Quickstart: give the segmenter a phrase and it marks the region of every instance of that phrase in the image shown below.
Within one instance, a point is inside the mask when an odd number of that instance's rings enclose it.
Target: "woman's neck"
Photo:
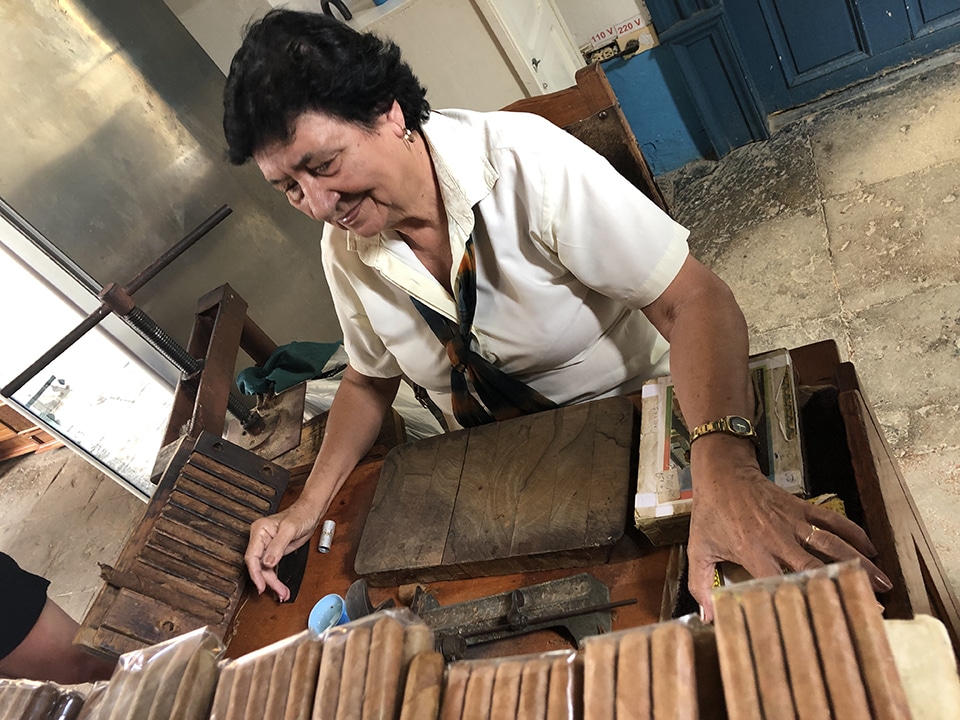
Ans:
[[[398,232],[413,246],[412,240],[419,243],[418,236],[439,234],[447,236],[447,219],[438,178],[428,145],[422,133],[418,131],[414,135],[415,140],[411,145],[412,159],[411,157],[410,180],[411,194],[408,201],[408,209],[403,218],[395,224],[394,229]]]

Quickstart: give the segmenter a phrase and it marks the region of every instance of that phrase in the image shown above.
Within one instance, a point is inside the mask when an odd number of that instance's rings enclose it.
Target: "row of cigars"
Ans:
[[[55,702],[41,707],[42,683],[0,683],[0,720],[128,720],[502,720],[693,720],[697,718],[843,720],[911,718],[911,711],[885,634],[881,612],[864,571],[852,563],[783,578],[732,585],[715,592],[716,623],[706,626],[693,617],[587,638],[581,649],[494,659],[461,660],[447,664],[435,650],[433,632],[407,609],[386,610],[333,629],[318,637],[307,631],[237,659],[223,659],[224,644],[205,628],[123,656],[111,680],[93,687],[82,702],[72,702],[73,714],[54,714]]]

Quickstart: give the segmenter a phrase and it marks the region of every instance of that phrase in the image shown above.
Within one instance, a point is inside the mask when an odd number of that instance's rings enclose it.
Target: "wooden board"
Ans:
[[[610,398],[474,428],[399,446],[387,455],[356,557],[355,570],[374,585],[443,580],[584,565],[605,561],[627,526],[635,467],[631,471],[637,420],[633,404],[626,398]]]
[[[62,447],[63,443],[6,403],[0,397],[0,461],[14,458],[34,452],[42,452],[52,449]]]

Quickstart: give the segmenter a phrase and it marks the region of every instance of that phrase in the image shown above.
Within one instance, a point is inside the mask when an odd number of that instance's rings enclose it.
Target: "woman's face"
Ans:
[[[274,143],[253,156],[268,182],[286,195],[289,203],[313,219],[334,224],[366,237],[375,235],[405,218],[405,201],[410,192],[408,178],[409,144],[403,138],[405,124],[398,104],[378,118],[372,130],[320,112],[306,112],[297,119],[291,141]]]

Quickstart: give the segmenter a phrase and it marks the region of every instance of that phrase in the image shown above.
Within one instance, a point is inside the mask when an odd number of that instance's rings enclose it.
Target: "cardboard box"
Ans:
[[[690,454],[689,432],[669,376],[649,380],[642,389],[641,430],[639,453],[638,487],[635,502],[635,524],[655,545],[686,542],[694,490],[689,466]],[[752,376],[756,406],[753,420],[758,436],[757,454],[761,469],[769,479],[793,494],[802,496],[807,492],[804,480],[795,379],[789,352],[783,349],[752,357],[749,365]]]

